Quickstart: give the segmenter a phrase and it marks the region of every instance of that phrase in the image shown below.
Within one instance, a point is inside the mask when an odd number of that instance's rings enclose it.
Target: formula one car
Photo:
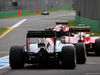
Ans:
[[[25,63],[32,64],[44,64],[53,63],[57,63],[61,64],[63,68],[72,69],[74,69],[76,66],[76,62],[79,63],[84,64],[86,62],[85,53],[85,45],[81,43],[76,44],[74,45],[69,43],[65,43],[64,41],[64,37],[62,38],[62,42],[59,40],[62,36],[69,36],[69,34],[65,32],[48,31],[47,31],[28,31],[27,36],[27,41],[26,48],[25,48],[22,46],[12,46],[10,50],[9,58],[10,62],[10,67],[13,69],[19,69],[23,68]],[[39,43],[34,43],[30,42],[31,37],[32,38],[42,38]],[[76,53],[77,50],[77,55]]]
[[[69,31],[69,27],[63,26],[66,25],[68,26],[68,22],[66,21],[67,22],[61,21],[60,22],[56,22],[56,26],[46,28],[45,30],[48,31],[61,31],[62,30],[68,32]]]
[[[40,14],[42,15],[48,15],[50,14],[46,11],[45,11]]]
[[[88,53],[89,52],[95,52],[96,55],[100,56],[100,46],[99,48],[100,40],[100,36],[94,36],[90,35],[94,33],[91,33],[91,28],[89,27],[85,27],[85,24],[79,24],[79,27],[67,27],[69,26],[66,27],[62,25],[68,25],[68,22],[60,21],[61,22],[56,22],[57,26],[56,26],[52,29],[55,31],[60,31],[62,29],[64,31],[72,33],[70,34],[76,34],[74,36],[75,37],[70,37],[70,39],[67,35],[66,40],[66,41],[70,43],[74,43],[72,44],[80,42],[85,43],[86,47],[87,55]],[[77,34],[74,33],[79,33]],[[88,35],[87,33],[88,31]]]
[[[86,47],[87,53],[90,52],[95,52],[95,54],[100,56],[100,45],[99,47],[100,43],[100,36],[92,36],[91,33],[91,27],[87,27],[85,26],[83,27],[70,27],[69,29],[70,33],[77,33],[79,34],[75,34],[74,37],[70,37],[70,41],[68,42],[72,43],[76,43],[81,42],[85,43]],[[69,37],[67,37],[66,39],[67,41]],[[86,33],[87,32],[89,33]]]

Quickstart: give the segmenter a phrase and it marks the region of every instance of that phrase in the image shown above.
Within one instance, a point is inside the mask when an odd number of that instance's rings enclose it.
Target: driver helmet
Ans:
[[[66,43],[65,36],[62,36],[61,38],[61,42],[64,43]]]

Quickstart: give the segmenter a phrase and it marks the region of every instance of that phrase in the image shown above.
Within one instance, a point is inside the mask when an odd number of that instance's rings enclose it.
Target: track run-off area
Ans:
[[[58,11],[60,12],[50,13],[50,15],[42,15],[30,16],[24,17],[10,18],[0,19],[0,27],[9,27],[8,30],[1,35],[0,36],[1,37],[0,40],[0,75],[100,75],[100,59],[99,55],[98,57],[94,55],[93,54],[87,57],[87,61],[86,64],[77,64],[75,69],[62,69],[60,65],[52,65],[45,68],[44,67],[34,66],[30,64],[26,64],[24,68],[22,69],[20,69],[14,70],[9,67],[9,53],[11,46],[16,45],[22,46],[26,44],[26,35],[28,30],[43,30],[48,27],[54,26],[56,21],[61,21],[74,20],[75,18],[75,12],[73,11]]]

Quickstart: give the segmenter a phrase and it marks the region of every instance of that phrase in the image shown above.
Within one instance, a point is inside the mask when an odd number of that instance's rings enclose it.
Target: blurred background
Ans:
[[[0,0],[0,18],[5,17],[14,16],[18,16],[18,14],[21,14],[22,16],[25,15],[31,15],[29,14],[33,15],[35,12],[36,14],[38,9],[40,12],[40,13],[44,11],[45,10],[50,11],[65,10],[71,10],[75,9],[76,14],[75,19],[76,23],[80,24],[84,24],[88,26],[91,26],[91,29],[95,31],[100,32],[100,3],[99,5],[100,1],[100,0]],[[95,29],[94,27],[95,24]]]
[[[76,23],[80,24],[84,24],[88,26],[91,26],[91,28],[93,31],[100,32],[100,0],[74,0],[74,9],[76,9]]]
[[[32,10],[43,9],[47,10],[45,9],[55,9],[68,8],[72,8],[72,0],[0,0],[0,12],[4,11],[8,11],[21,10]]]

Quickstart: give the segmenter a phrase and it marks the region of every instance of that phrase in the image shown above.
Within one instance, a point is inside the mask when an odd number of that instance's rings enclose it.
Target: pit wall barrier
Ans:
[[[91,30],[98,32],[100,32],[100,21],[98,20],[92,20],[87,18],[76,16],[75,19],[76,23],[81,24],[85,24],[87,26],[91,26]]]
[[[0,18],[8,17],[19,16],[23,15],[27,15],[35,13],[37,13],[37,10],[39,10],[39,9],[36,10],[22,10],[12,11],[0,12]],[[65,10],[72,10],[72,8],[59,8],[61,9],[57,8],[51,8],[53,9],[49,8],[47,9],[41,9],[40,8],[40,13],[44,11],[42,10],[52,11]]]

